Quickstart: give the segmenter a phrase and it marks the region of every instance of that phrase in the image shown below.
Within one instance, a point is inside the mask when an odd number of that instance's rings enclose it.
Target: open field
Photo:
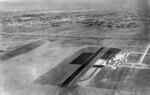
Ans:
[[[125,67],[121,67],[114,70],[105,67],[100,70],[87,84],[82,85],[77,85],[70,87],[66,87],[62,88],[57,85],[64,77],[72,72],[79,66],[67,63],[72,60],[76,56],[71,56],[75,53],[80,53],[80,50],[88,46],[101,47],[103,46],[108,47],[120,48],[123,50],[129,50],[132,54],[128,60],[132,62],[140,61],[139,59],[144,53],[147,48],[150,44],[149,19],[144,17],[143,12],[135,13],[128,11],[117,12],[113,11],[105,11],[101,12],[97,11],[93,11],[91,12],[80,12],[58,13],[49,13],[25,14],[21,13],[15,14],[8,14],[1,17],[0,36],[0,92],[3,95],[149,95],[150,91],[150,69],[138,69]],[[143,61],[145,65],[150,63],[148,51],[148,53]]]

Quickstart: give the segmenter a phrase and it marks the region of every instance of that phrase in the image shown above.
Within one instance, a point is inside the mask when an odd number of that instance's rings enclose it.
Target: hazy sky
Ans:
[[[88,2],[89,1],[89,2],[93,1],[94,2],[95,1],[102,2],[115,1],[117,0],[1,0],[0,1],[1,2],[42,2],[46,1],[53,2],[86,2],[84,1]]]
[[[114,8],[129,7],[136,7],[142,3],[145,2],[149,1],[147,0],[0,0],[0,9],[3,10],[20,10],[37,9],[46,9],[50,10],[57,9],[96,9],[94,8],[99,9],[107,7],[105,8],[111,8],[116,7]],[[136,3],[139,2],[141,3]],[[145,4],[147,4],[146,2]]]
[[[2,2],[14,2],[27,1],[36,1],[34,2],[39,1],[53,1],[57,2],[57,1],[61,2],[68,1],[73,1],[71,2],[76,1],[113,1],[111,0],[0,0]]]

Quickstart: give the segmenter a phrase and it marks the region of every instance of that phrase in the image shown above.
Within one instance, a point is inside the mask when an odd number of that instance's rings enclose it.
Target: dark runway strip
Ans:
[[[70,64],[82,65],[90,56],[92,56],[93,53],[83,53],[81,54],[77,57],[77,58],[73,60]]]
[[[103,47],[101,48],[95,53],[90,57],[88,57],[90,58],[86,60],[83,64],[84,65],[82,65],[74,72],[65,80],[62,82],[60,86],[62,87],[67,86],[68,86],[71,81],[75,78],[77,77],[75,76],[78,76],[88,65],[88,63],[89,65],[91,61],[105,48]]]
[[[103,65],[93,65],[93,67],[98,68],[103,68],[105,66]]]
[[[101,58],[101,59],[108,60],[112,58],[114,56],[121,51],[121,49],[115,48],[110,48]]]

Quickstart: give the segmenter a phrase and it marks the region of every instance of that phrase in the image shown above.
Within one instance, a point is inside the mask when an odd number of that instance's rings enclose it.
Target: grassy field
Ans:
[[[17,14],[8,13],[1,17],[0,36],[0,81],[1,79],[0,86],[0,92],[3,95],[101,95],[149,95],[149,70],[139,70],[128,68],[121,68],[113,70],[106,68],[102,69],[100,73],[93,79],[90,85],[84,86],[77,86],[66,88],[60,88],[54,85],[52,85],[52,81],[57,83],[57,81],[61,81],[61,78],[57,79],[55,75],[59,75],[63,77],[68,73],[74,69],[71,65],[61,64],[64,60],[69,60],[72,55],[79,50],[88,46],[95,46],[99,47],[103,46],[110,47],[115,47],[127,50],[129,50],[134,53],[143,54],[143,53],[149,44],[150,41],[149,26],[144,26],[147,22],[141,13],[135,13],[128,11],[119,12],[109,11],[95,11],[93,12],[85,12],[65,13],[61,13],[53,14],[55,13],[25,14],[21,13]],[[144,61],[148,64],[149,61],[147,57]],[[109,79],[105,82],[104,79]],[[54,77],[55,81],[52,77]]]

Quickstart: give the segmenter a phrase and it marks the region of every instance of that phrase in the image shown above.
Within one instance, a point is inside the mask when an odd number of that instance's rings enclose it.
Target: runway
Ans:
[[[90,79],[76,84],[78,85],[73,85],[70,87],[59,87],[60,83],[61,82],[74,72],[80,67],[80,65],[68,64],[79,55],[80,55],[83,48],[85,48],[85,45],[80,45],[80,46],[72,44],[73,43],[62,44],[62,39],[58,41],[50,42],[44,39],[40,38],[41,41],[34,41],[28,40],[27,42],[23,42],[19,45],[14,46],[14,48],[10,48],[9,51],[6,51],[0,54],[0,85],[1,93],[5,95],[64,95],[149,95],[150,91],[150,77],[149,72],[150,74],[149,65],[149,56],[150,52],[149,47],[149,32],[134,31],[135,34],[131,36],[132,40],[128,39],[128,33],[133,31],[132,29],[123,32],[120,36],[123,36],[127,39],[119,39],[122,37],[115,37],[118,39],[106,39],[103,37],[102,40],[98,40],[96,45],[91,45],[89,46],[105,47],[109,47],[118,48],[122,50],[129,50],[131,53],[128,64],[119,64],[121,65],[125,65],[115,69],[106,68],[106,67],[96,70],[90,78],[87,79]],[[80,35],[79,37],[73,38],[71,39],[77,43],[89,41],[94,40],[87,37],[82,39]],[[111,36],[120,33],[120,31],[108,31],[105,35]],[[96,48],[88,48],[86,51],[90,52],[96,52]],[[12,41],[10,46],[18,43],[11,39],[8,41]],[[85,74],[80,74],[82,75],[73,77],[79,79]],[[99,36],[103,36],[102,35],[98,30]],[[142,63],[143,64],[140,68],[138,65]],[[63,37],[63,39],[68,39],[68,38]],[[74,39],[81,39],[76,41]],[[78,64],[78,61],[74,62]],[[72,36],[69,38],[70,41]],[[146,39],[144,40],[138,40],[141,39]],[[92,31],[93,34],[96,33]],[[96,38],[98,34],[94,37]],[[70,35],[72,34],[68,34],[66,35]]]

